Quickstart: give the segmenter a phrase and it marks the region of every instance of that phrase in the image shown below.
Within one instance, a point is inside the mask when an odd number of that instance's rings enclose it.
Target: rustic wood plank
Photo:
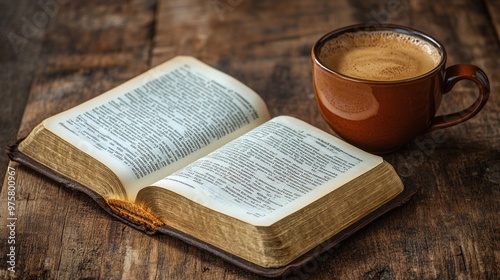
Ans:
[[[499,91],[498,23],[492,12],[498,10],[494,1],[471,3],[467,1],[348,1],[286,1],[166,0],[121,2],[74,1],[62,3],[42,34],[28,46],[25,64],[19,62],[19,56],[2,63],[13,68],[11,77],[24,70],[31,74],[10,83],[9,102],[22,105],[22,100],[10,99],[18,88],[30,94],[18,136],[24,136],[41,120],[99,94],[157,64],[179,54],[193,55],[244,82],[262,95],[274,115],[286,114],[298,117],[330,132],[317,111],[311,84],[309,51],[314,41],[330,30],[357,22],[387,22],[403,24],[422,30],[442,41],[448,50],[449,64],[472,63],[482,67],[490,76],[493,94],[484,111],[466,124],[422,136],[400,151],[384,156],[405,178],[413,180],[421,189],[416,197],[405,206],[379,219],[331,251],[302,268],[287,279],[352,279],[367,278],[388,279],[441,278],[496,279],[500,273],[498,254],[500,229],[498,225],[500,173],[500,100],[494,93]],[[215,257],[167,236],[147,236],[111,218],[83,195],[70,191],[23,167],[10,163],[16,170],[16,227],[17,272],[13,275],[0,265],[0,277],[54,279],[93,278],[154,279],[260,279],[254,275],[226,263]],[[467,105],[475,94],[475,88],[468,82],[453,89],[461,94],[448,95],[443,102],[442,112],[453,111]],[[7,257],[3,250],[9,234],[3,213],[0,234],[1,263],[6,264]],[[15,13],[30,16],[43,8],[24,2]],[[0,211],[6,210],[6,179],[0,198]],[[0,28],[12,29],[4,21],[0,21]],[[15,108],[11,111],[20,115],[21,109]]]
[[[24,0],[18,2],[14,5],[0,4],[1,15],[0,22],[0,66],[2,70],[2,78],[0,78],[1,97],[0,112],[0,146],[3,154],[7,145],[15,142],[24,109],[29,93],[31,82],[34,76],[41,47],[42,36],[50,27],[50,21],[33,29],[32,27],[34,15],[38,9],[29,1]],[[9,161],[7,157],[1,155],[0,160],[0,170],[6,170]],[[3,183],[4,173],[1,172],[0,178]]]
[[[492,0],[485,0],[486,5],[488,9],[489,14],[488,15],[491,19],[492,23],[495,28],[497,36],[497,40],[499,40],[500,36],[500,4],[498,1]]]

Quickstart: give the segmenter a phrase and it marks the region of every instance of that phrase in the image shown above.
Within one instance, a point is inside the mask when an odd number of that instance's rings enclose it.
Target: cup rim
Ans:
[[[322,36],[312,47],[312,56],[314,63],[321,67],[322,69],[343,79],[348,80],[353,82],[373,84],[397,84],[415,81],[432,75],[442,67],[446,63],[447,57],[446,51],[443,45],[438,41],[429,35],[421,31],[406,26],[394,24],[381,23],[379,24],[356,24],[343,27],[334,30]],[[405,79],[397,80],[381,81],[357,78],[340,73],[327,67],[319,58],[319,52],[324,44],[331,39],[345,33],[361,31],[377,31],[379,30],[388,30],[415,36],[423,39],[431,43],[437,48],[441,55],[441,59],[435,67],[429,71],[421,75]]]

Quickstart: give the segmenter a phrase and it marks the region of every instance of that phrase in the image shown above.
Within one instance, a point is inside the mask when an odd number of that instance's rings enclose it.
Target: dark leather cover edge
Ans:
[[[10,159],[26,166],[62,184],[70,189],[84,193],[94,200],[99,206],[112,216],[124,223],[138,230],[150,235],[160,233],[179,239],[193,246],[211,253],[232,264],[254,273],[268,277],[275,277],[288,275],[298,270],[311,261],[324,258],[322,255],[359,230],[387,212],[404,204],[417,192],[417,188],[411,179],[403,178],[404,190],[397,196],[368,215],[348,227],[342,231],[309,251],[286,266],[275,268],[265,268],[235,256],[219,248],[213,246],[168,226],[163,226],[156,229],[151,229],[141,224],[137,224],[114,212],[106,203],[103,197],[84,186],[68,178],[57,173],[45,166],[37,162],[20,152],[17,148],[22,139],[15,144],[7,147],[7,153]]]

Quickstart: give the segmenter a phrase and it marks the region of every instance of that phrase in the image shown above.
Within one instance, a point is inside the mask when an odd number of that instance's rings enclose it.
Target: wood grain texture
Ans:
[[[21,138],[43,119],[91,98],[176,55],[193,55],[240,80],[262,95],[273,115],[292,115],[330,132],[317,110],[311,83],[309,48],[321,35],[336,28],[360,22],[388,22],[406,25],[424,31],[444,44],[448,53],[448,64],[469,63],[479,66],[489,75],[492,94],[484,110],[468,122],[451,128],[423,135],[399,151],[384,156],[402,176],[413,180],[421,190],[409,203],[379,219],[335,248],[284,279],[500,279],[500,225],[498,221],[500,206],[500,105],[499,19],[500,9],[497,1],[392,0],[382,1],[283,1],[213,0],[106,1],[60,1],[54,14],[29,40],[22,52],[1,57],[2,76],[1,143],[12,142],[16,130]],[[84,196],[67,190],[41,176],[2,157],[1,163],[16,168],[16,273],[7,271],[7,178],[0,195],[0,278],[79,279],[255,279],[260,278],[179,241],[163,236],[147,236],[111,218]],[[23,17],[33,21],[34,14],[45,9],[34,2],[23,1],[16,8],[1,4],[0,30],[22,35]],[[440,113],[453,112],[469,106],[476,93],[475,85],[465,81],[460,83],[443,100]],[[2,54],[12,52],[12,47],[2,32]]]
[[[486,5],[488,9],[488,16],[489,16],[496,31],[497,36],[497,40],[499,40],[500,36],[500,3],[499,1],[491,0],[486,0]]]
[[[2,74],[0,81],[0,95],[1,99],[0,106],[0,145],[3,153],[4,147],[17,139],[17,133],[28,96],[34,73],[38,65],[36,62],[40,52],[43,34],[50,27],[50,22],[35,29],[29,29],[26,21],[31,22],[32,16],[36,11],[36,7],[26,0],[17,2],[17,9],[11,8],[5,3],[0,4],[0,8],[3,12],[0,22],[0,67]],[[8,158],[3,155],[0,159],[0,170],[6,170],[8,163]],[[0,178],[3,183],[4,172],[1,172]]]

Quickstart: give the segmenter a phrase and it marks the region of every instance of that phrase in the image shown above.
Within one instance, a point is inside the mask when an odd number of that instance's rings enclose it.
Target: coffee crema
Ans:
[[[440,51],[431,43],[421,38],[402,33],[391,31],[360,31],[352,33],[345,33],[329,40],[325,42],[320,51],[319,56],[320,61],[328,68],[344,75],[365,80],[382,81],[393,81],[409,79],[420,76],[432,70],[438,65],[442,58]]]

